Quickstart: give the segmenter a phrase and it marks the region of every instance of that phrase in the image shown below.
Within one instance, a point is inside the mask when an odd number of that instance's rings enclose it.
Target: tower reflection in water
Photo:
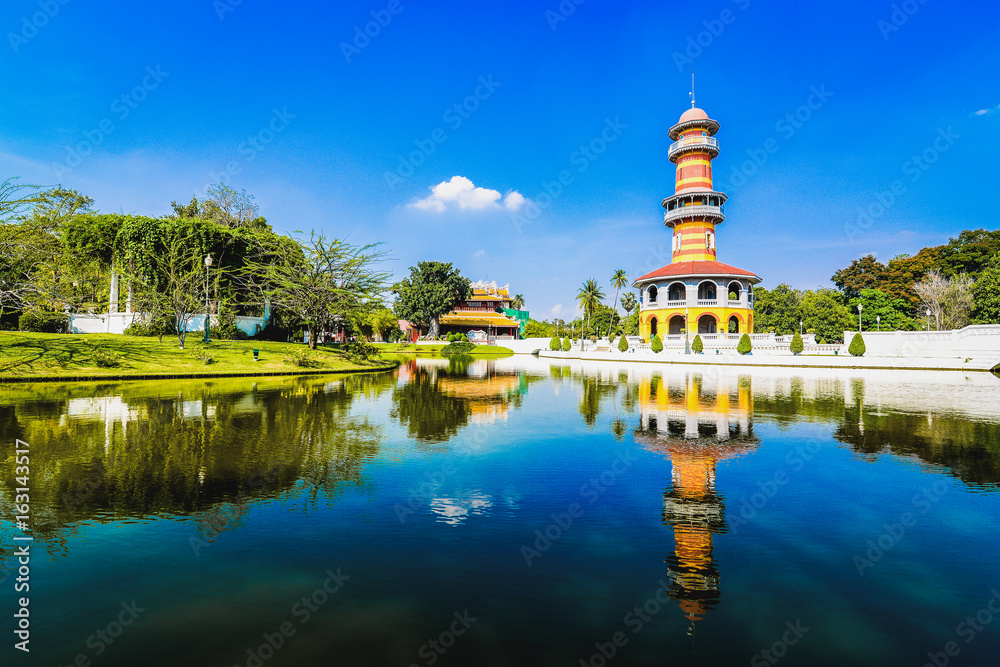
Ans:
[[[664,523],[673,527],[675,542],[674,553],[666,558],[671,584],[670,596],[679,601],[680,608],[691,623],[688,634],[693,634],[695,624],[720,602],[720,572],[713,556],[713,535],[727,532],[724,498],[716,489],[716,469],[719,462],[754,451],[758,442],[753,433],[753,401],[749,375],[736,378],[688,373],[664,379],[656,374],[640,382],[638,398],[640,425],[635,431],[636,440],[648,450],[662,454],[672,462],[671,486],[664,491],[662,517]]]

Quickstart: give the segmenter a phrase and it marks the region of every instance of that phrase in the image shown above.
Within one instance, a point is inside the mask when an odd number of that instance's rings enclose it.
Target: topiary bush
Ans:
[[[571,347],[571,343],[569,337],[567,337],[563,339],[562,346],[562,350],[565,351],[570,351]]]
[[[737,348],[737,352],[742,355],[747,355],[752,353],[752,343],[749,334],[744,333],[741,338],[738,344]]]
[[[618,351],[625,353],[629,348],[628,342],[624,334],[619,340],[618,347]]]
[[[692,349],[696,354],[701,354],[704,348],[703,342],[699,335],[696,335],[692,343]]]
[[[793,354],[798,355],[802,352],[804,348],[804,344],[801,336],[799,333],[795,333],[792,340],[790,344],[790,349]]]
[[[614,345],[615,337],[614,333],[608,336],[609,343],[609,347],[610,346]]]
[[[866,346],[860,332],[855,334],[849,346],[848,350],[851,355],[860,357],[864,355],[866,351]]]
[[[561,349],[561,340],[557,337],[553,337],[550,341],[549,348],[553,351],[557,351]]]
[[[653,336],[652,341],[651,348],[654,353],[658,353],[662,352],[663,348],[663,344],[661,339],[658,334]]]

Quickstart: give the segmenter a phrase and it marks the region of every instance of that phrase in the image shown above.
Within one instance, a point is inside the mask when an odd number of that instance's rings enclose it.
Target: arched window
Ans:
[[[680,283],[675,283],[669,286],[668,299],[671,301],[679,301],[686,300],[686,286]]]
[[[698,288],[698,300],[716,300],[716,287],[715,283],[706,281],[700,284]]]
[[[648,301],[651,304],[656,303],[657,299],[658,291],[655,285],[649,287],[647,291]]]
[[[739,328],[739,319],[734,315],[729,318],[728,325],[728,334],[735,334],[740,333]]]
[[[650,319],[650,337],[657,335],[657,320],[655,316]]]

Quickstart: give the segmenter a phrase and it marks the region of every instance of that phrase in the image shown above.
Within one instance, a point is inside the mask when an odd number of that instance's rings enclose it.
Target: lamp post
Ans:
[[[878,315],[876,316],[877,326],[877,332],[880,332],[880,315]]]
[[[799,323],[800,327],[800,331],[799,332],[800,336],[802,335],[803,323],[803,322],[801,319]]]
[[[929,323],[931,312],[930,308],[926,308],[927,324],[927,330],[929,333]]]
[[[685,308],[685,354],[691,354],[689,343],[689,308]]]
[[[206,311],[204,335],[204,342],[210,342],[210,325],[209,302],[209,270],[214,262],[210,254],[205,256],[204,263],[206,268],[205,289],[205,309]]]
[[[857,308],[859,316],[859,334],[862,330],[862,327],[861,314],[863,310],[863,306],[860,302],[857,306]]]

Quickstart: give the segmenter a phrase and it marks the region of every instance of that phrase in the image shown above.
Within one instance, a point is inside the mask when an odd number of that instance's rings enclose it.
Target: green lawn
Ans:
[[[10,381],[38,378],[209,374],[259,374],[326,371],[335,372],[377,370],[393,366],[394,362],[378,359],[367,362],[355,362],[337,351],[321,348],[311,352],[302,344],[261,341],[217,341],[203,343],[198,333],[188,334],[185,349],[179,349],[176,338],[137,337],[120,335],[92,334],[83,335],[0,332],[0,380]],[[259,349],[259,362],[253,362],[253,349]],[[304,366],[297,363],[297,357],[304,357]]]
[[[374,343],[380,352],[390,354],[394,353],[409,354],[440,354],[443,349],[449,344],[445,342],[439,343],[418,345],[410,343]],[[469,354],[478,356],[483,355],[500,355],[504,356],[513,354],[512,350],[501,346],[481,345],[476,345]]]

